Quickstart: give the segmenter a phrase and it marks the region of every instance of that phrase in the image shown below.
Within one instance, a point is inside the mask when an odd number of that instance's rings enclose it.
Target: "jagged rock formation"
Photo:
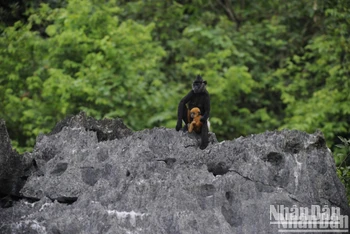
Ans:
[[[12,203],[12,199],[18,199],[22,196],[19,193],[29,176],[33,174],[38,175],[43,172],[38,169],[38,164],[44,164],[56,155],[56,147],[64,147],[58,142],[51,142],[45,146],[46,148],[41,150],[39,154],[30,154],[26,153],[20,156],[16,151],[12,149],[9,136],[5,125],[5,121],[0,120],[0,196],[1,198],[0,203],[1,207],[9,207]],[[124,125],[121,119],[111,119],[95,120],[94,118],[86,116],[86,115],[83,111],[77,115],[67,117],[56,125],[48,136],[52,136],[61,131],[64,127],[73,128],[84,129],[92,134],[96,135],[98,141],[112,140],[122,138],[131,135],[133,132]],[[37,141],[37,148],[40,148],[40,142],[43,142],[44,135],[39,135]],[[65,164],[57,166],[59,170],[64,168]],[[33,199],[37,199],[34,195]]]
[[[125,129],[123,123],[111,124],[112,128],[103,127],[103,134],[123,129],[124,133],[114,137],[103,136],[86,121],[87,117],[81,114],[63,122],[50,134],[38,137],[34,151],[26,156],[35,161],[35,166],[25,184],[21,189],[21,200],[15,202],[13,207],[0,210],[0,233],[168,233],[172,234],[193,233],[277,233],[277,227],[270,224],[269,205],[301,206],[324,205],[340,207],[343,214],[348,214],[349,210],[343,186],[336,175],[334,161],[321,133],[309,134],[298,131],[267,132],[220,143],[216,141],[215,135],[211,134],[208,149],[199,150],[199,139],[196,135],[176,131],[172,129],[156,128],[133,133]],[[1,158],[11,157],[11,151],[2,149]]]
[[[16,151],[12,149],[10,139],[6,128],[5,121],[0,119],[0,199],[0,203],[1,207],[8,207],[12,205],[12,197],[18,197],[20,190],[31,173],[32,163],[31,157],[26,154],[20,156]]]
[[[56,124],[56,125],[50,133],[49,135],[53,135],[60,132],[64,127],[75,128],[82,128],[88,131],[96,132],[96,134],[98,141],[102,141],[118,139],[131,135],[132,131],[126,127],[121,119],[107,119],[97,120],[91,117],[86,116],[85,112],[81,112],[75,116],[68,116],[63,120]]]

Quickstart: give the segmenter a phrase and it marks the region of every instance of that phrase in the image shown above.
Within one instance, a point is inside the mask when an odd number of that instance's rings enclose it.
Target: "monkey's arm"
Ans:
[[[210,97],[208,92],[205,99],[204,108],[205,106],[205,112],[202,117],[201,120],[202,124],[203,123],[202,127],[201,136],[201,142],[200,149],[205,149],[208,145],[209,141],[208,137],[209,139],[208,133],[209,129],[208,128],[208,124],[207,119],[209,118],[210,112]]]
[[[192,132],[195,124],[194,122],[193,122],[189,124],[188,131],[190,134]]]
[[[187,116],[187,112],[186,115],[185,115],[186,103],[188,103],[193,96],[194,93],[192,89],[184,98],[182,98],[178,106],[178,115],[176,129],[178,132],[182,126],[182,120],[184,117],[185,116]],[[187,119],[185,122],[186,123]]]
[[[192,90],[183,98],[182,98],[178,106],[178,119],[181,119],[183,115],[184,110],[186,103],[188,103],[191,99],[194,94],[193,90]]]

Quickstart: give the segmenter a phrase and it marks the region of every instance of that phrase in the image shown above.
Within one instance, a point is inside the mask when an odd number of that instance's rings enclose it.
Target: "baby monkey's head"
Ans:
[[[192,119],[199,116],[201,113],[200,114],[200,109],[196,107],[195,107],[190,110],[190,114]]]

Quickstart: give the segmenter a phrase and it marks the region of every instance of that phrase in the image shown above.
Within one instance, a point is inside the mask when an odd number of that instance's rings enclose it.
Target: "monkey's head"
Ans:
[[[192,90],[193,88],[194,93],[200,93],[204,91],[207,83],[208,82],[204,81],[200,75],[197,75],[196,79],[195,80],[192,85]]]
[[[195,107],[190,110],[190,114],[192,119],[200,115],[201,113],[200,114],[200,109],[196,107]]]

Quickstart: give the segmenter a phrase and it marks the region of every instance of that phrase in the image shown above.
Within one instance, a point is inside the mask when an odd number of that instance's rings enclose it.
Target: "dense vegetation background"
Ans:
[[[54,124],[69,114],[75,114],[82,110],[96,118],[112,118],[121,117],[133,131],[156,126],[175,127],[178,102],[190,89],[196,74],[202,74],[207,81],[212,103],[211,125],[219,140],[228,139],[269,130],[288,128],[313,132],[319,128],[326,137],[328,145],[335,153],[336,163],[344,169],[339,174],[349,175],[350,160],[344,160],[349,151],[345,140],[350,138],[350,1],[343,0],[160,0],[29,0],[0,0],[0,118],[5,119],[14,146],[21,152],[32,147],[38,134],[50,131]],[[343,148],[335,150],[341,139]]]

